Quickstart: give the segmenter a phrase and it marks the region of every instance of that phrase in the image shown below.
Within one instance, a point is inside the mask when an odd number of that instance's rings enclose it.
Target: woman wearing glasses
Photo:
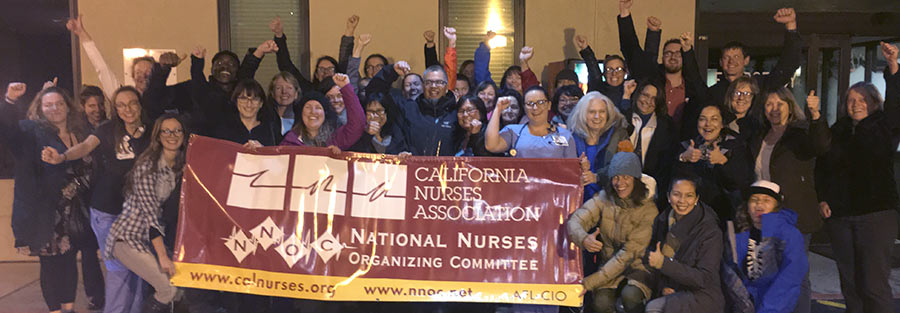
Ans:
[[[127,172],[133,167],[135,160],[150,144],[150,139],[145,132],[146,118],[142,112],[143,107],[139,91],[132,86],[124,86],[113,92],[113,100],[116,118],[111,121],[102,124],[82,142],[61,153],[51,146],[43,147],[42,160],[53,165],[61,164],[67,161],[78,160],[91,154],[93,169],[93,182],[91,190],[90,207],[91,224],[100,248],[104,246],[111,226],[121,212],[124,198],[120,188],[125,184]],[[107,271],[105,279],[106,295],[106,309],[110,312],[133,312],[138,310],[143,298],[143,284],[140,278],[116,260],[108,259],[105,263]]]
[[[546,91],[542,87],[536,86],[526,90],[524,101],[524,107],[529,120],[528,124],[512,124],[500,129],[500,113],[509,106],[511,101],[508,97],[499,98],[494,112],[490,120],[486,131],[485,146],[487,150],[493,153],[502,153],[507,152],[511,157],[534,158],[573,158],[577,157],[574,139],[570,131],[564,128],[553,125],[549,123],[548,115],[550,106],[550,101]]]
[[[145,299],[142,312],[168,312],[176,294],[176,288],[170,284],[169,279],[175,272],[175,267],[169,256],[177,220],[178,202],[170,199],[179,195],[181,176],[185,163],[185,154],[187,143],[183,119],[179,115],[166,114],[158,119],[153,128],[150,146],[138,157],[133,169],[128,173],[125,186],[125,200],[122,212],[113,224],[106,241],[104,257],[109,260],[117,260],[152,286],[155,291],[153,296]],[[166,217],[176,216],[175,220]]]
[[[552,122],[558,125],[566,125],[566,121],[573,111],[576,105],[584,95],[584,92],[576,85],[566,85],[557,88],[553,98],[551,109],[553,113]]]
[[[405,136],[399,124],[401,113],[391,101],[386,101],[385,97],[391,96],[380,93],[374,93],[366,95],[365,106],[366,124],[365,131],[359,139],[349,150],[356,152],[390,154],[396,155],[408,151],[408,147]]]
[[[745,141],[753,137],[764,127],[759,117],[760,114],[753,104],[755,97],[760,91],[755,80],[747,76],[743,76],[732,81],[727,90],[725,100],[725,106],[722,111],[726,127],[735,132],[738,138]]]

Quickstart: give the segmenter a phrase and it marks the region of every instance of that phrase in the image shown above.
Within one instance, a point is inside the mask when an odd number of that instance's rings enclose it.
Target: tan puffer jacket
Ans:
[[[654,218],[659,214],[654,201],[655,181],[649,176],[643,175],[642,180],[650,190],[646,199],[639,207],[630,200],[615,199],[602,191],[586,202],[569,217],[567,225],[569,239],[583,249],[583,239],[589,235],[587,231],[599,223],[600,235],[603,246],[600,253],[605,263],[596,273],[585,273],[584,286],[590,290],[616,287],[628,275],[629,283],[640,288],[649,297],[651,291],[647,285],[650,273],[642,263],[642,257],[651,238]]]

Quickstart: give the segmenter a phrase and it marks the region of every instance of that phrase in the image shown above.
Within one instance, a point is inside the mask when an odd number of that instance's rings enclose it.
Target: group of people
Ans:
[[[569,239],[584,251],[585,312],[810,312],[807,252],[811,235],[825,225],[831,240],[849,312],[893,312],[889,283],[890,253],[897,230],[898,197],[893,171],[893,156],[900,141],[900,78],[897,47],[882,43],[881,51],[887,61],[885,98],[871,83],[856,83],[846,91],[842,105],[847,113],[831,126],[823,119],[815,90],[810,91],[803,106],[787,86],[803,58],[794,9],[780,9],[773,19],[786,27],[781,57],[768,75],[745,75],[750,58],[746,47],[735,41],[722,48],[722,78],[708,87],[697,64],[691,32],[662,44],[662,64],[658,63],[661,21],[649,17],[646,41],[641,49],[630,12],[632,0],[619,0],[620,55],[606,55],[601,64],[584,35],[573,39],[589,71],[586,94],[572,69],[563,70],[552,81],[552,91],[541,84],[529,64],[536,49],[525,46],[518,55],[521,65],[508,67],[498,85],[489,71],[492,32],[488,32],[471,59],[457,66],[456,30],[445,26],[440,33],[450,42],[440,62],[433,31],[424,32],[426,68],[419,75],[406,63],[374,53],[361,62],[362,52],[374,37],[354,34],[360,17],[349,17],[336,60],[328,55],[316,59],[313,75],[307,77],[293,64],[279,17],[269,23],[274,36],[240,58],[234,51],[220,51],[211,58],[211,75],[203,74],[206,50],[199,46],[191,52],[191,80],[166,87],[167,74],[184,59],[172,53],[135,59],[132,68],[135,86],[121,86],[78,17],[67,22],[100,77],[101,87],[85,86],[76,100],[49,81],[29,104],[24,83],[10,83],[0,110],[0,138],[16,157],[13,232],[20,252],[40,257],[42,291],[50,312],[72,312],[77,281],[76,254],[81,250],[85,285],[91,308],[111,312],[168,312],[177,297],[193,312],[289,312],[295,308],[295,300],[187,289],[181,293],[168,282],[175,271],[172,259],[187,138],[193,133],[239,143],[248,148],[279,145],[313,146],[345,151],[420,156],[480,156],[526,158],[579,158],[585,203],[566,221]],[[262,58],[274,53],[280,70],[265,89],[254,77]],[[556,312],[556,307],[516,305],[514,311]],[[359,310],[373,310],[364,304],[343,304]],[[106,276],[100,272],[98,254],[106,265]],[[308,300],[303,309],[322,308]]]

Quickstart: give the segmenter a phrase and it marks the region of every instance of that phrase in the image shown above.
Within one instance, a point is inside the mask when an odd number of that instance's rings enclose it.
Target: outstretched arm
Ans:
[[[603,76],[600,70],[598,61],[594,53],[588,43],[586,38],[582,35],[577,35],[575,38],[575,43],[581,56],[584,61],[588,71],[588,91],[601,91],[601,87],[603,80]]]
[[[445,62],[444,67],[448,77],[448,90],[454,90],[457,77],[457,70],[456,29],[451,27],[444,27],[443,31],[445,36],[448,40],[448,46],[446,49],[444,57]]]
[[[482,82],[488,81],[493,82],[489,68],[491,55],[490,52],[490,48],[488,45],[489,41],[497,35],[492,31],[488,31],[483,42],[481,42],[475,52],[474,61],[474,74],[475,86],[479,85]]]
[[[339,47],[339,57],[336,71],[339,73],[346,73],[349,66],[349,60],[354,49],[354,38],[355,30],[359,23],[359,16],[353,15],[348,18],[345,31],[341,39]]]
[[[77,19],[69,19],[66,24],[67,29],[80,39],[83,48],[91,63],[98,75],[104,93],[111,101],[114,92],[120,87],[119,80],[109,67],[92,38],[83,25],[83,15],[79,15]]]
[[[785,25],[784,43],[780,57],[773,70],[760,81],[760,90],[766,90],[781,87],[790,82],[795,72],[800,66],[803,58],[802,51],[802,43],[801,38],[797,30],[796,14],[792,8],[783,8],[778,10],[774,18],[777,22]]]
[[[279,71],[285,71],[291,73],[298,81],[303,92],[314,90],[314,86],[300,71],[293,63],[288,50],[286,37],[283,31],[283,26],[279,17],[275,17],[270,23],[270,28],[274,34],[274,41],[277,45],[276,56]]]

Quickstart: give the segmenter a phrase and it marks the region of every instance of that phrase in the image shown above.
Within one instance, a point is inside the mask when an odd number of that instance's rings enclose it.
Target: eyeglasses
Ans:
[[[605,70],[608,73],[618,73],[624,71],[624,68],[622,67],[617,67],[613,68],[609,67],[606,67]]]
[[[681,52],[679,51],[665,51],[663,54],[664,57],[672,57],[676,56],[680,57],[681,56]]]
[[[536,108],[539,106],[543,106],[550,102],[547,100],[540,100],[538,101],[525,102],[525,106],[526,108],[530,107],[532,108]]]
[[[459,112],[463,115],[471,115],[477,113],[477,109],[475,108],[470,108],[462,110]]]
[[[424,82],[425,86],[439,87],[447,84],[447,81],[439,80],[427,80]]]
[[[377,65],[366,65],[365,68],[368,72],[368,70],[379,71],[384,67],[384,64],[381,64]]]
[[[184,134],[184,130],[180,128],[172,130],[168,129],[161,129],[160,132],[161,135],[169,137],[177,136],[181,136]]]
[[[562,103],[567,103],[576,102],[580,100],[580,98],[578,97],[567,97],[563,96],[559,98],[559,102]]]
[[[328,73],[332,73],[332,75],[335,71],[335,67],[331,66],[332,67],[318,67],[317,70],[318,72],[327,74]]]
[[[380,116],[384,115],[386,111],[384,109],[381,109],[377,110],[366,110],[366,113],[372,115]]]
[[[239,103],[257,103],[261,102],[261,98],[255,97],[238,96],[237,101]]]
[[[735,91],[734,93],[734,97],[737,98],[749,96],[753,95],[754,94],[750,91]]]

